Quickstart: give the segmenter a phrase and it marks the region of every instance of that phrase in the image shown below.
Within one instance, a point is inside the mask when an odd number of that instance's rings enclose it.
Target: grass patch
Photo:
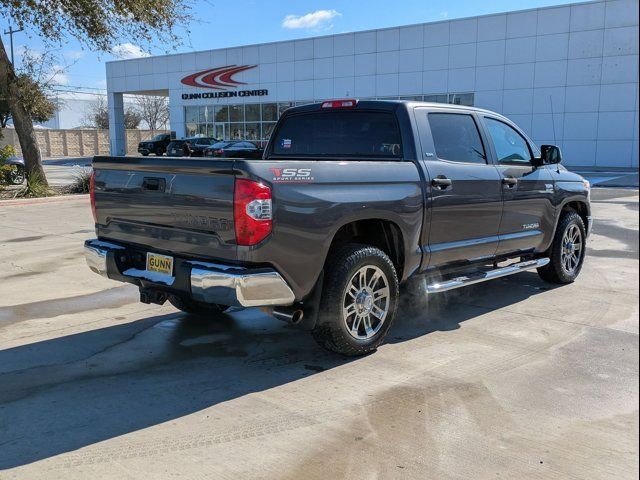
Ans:
[[[90,179],[92,171],[92,168],[82,167],[75,167],[73,174],[74,180],[72,184],[64,188],[64,193],[73,194],[82,194],[89,193]]]
[[[24,185],[18,188],[15,193],[14,198],[28,198],[45,197],[55,195],[56,192],[51,188],[38,176],[34,175],[35,176],[28,176]]]

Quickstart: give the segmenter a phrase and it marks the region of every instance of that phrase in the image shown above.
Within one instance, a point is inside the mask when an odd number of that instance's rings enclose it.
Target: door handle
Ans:
[[[144,177],[142,184],[142,189],[145,190],[163,192],[165,191],[166,182],[164,178]]]
[[[444,190],[452,185],[452,180],[443,176],[440,176],[433,178],[431,183],[433,187]]]
[[[518,179],[513,177],[504,177],[502,180],[502,184],[508,187],[508,188],[512,188],[518,183]]]

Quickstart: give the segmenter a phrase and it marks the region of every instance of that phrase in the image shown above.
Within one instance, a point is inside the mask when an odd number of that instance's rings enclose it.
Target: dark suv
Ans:
[[[139,143],[138,147],[138,151],[141,155],[146,156],[152,153],[158,156],[164,155],[171,140],[171,134],[158,134],[150,140],[143,141]]]

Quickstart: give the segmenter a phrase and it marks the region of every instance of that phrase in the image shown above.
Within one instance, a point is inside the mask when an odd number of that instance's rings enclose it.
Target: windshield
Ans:
[[[166,135],[161,134],[154,136],[152,139],[152,141],[161,141],[166,139]]]
[[[278,129],[272,145],[273,154],[277,156],[354,157],[363,157],[400,158],[402,155],[400,131],[394,114],[388,112],[366,111],[352,111],[339,110],[328,112],[316,112],[287,116]]]
[[[218,149],[225,148],[231,145],[233,145],[233,142],[217,142],[212,145],[212,148]]]

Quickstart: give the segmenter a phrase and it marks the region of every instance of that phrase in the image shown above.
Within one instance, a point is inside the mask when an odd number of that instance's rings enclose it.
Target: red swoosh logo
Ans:
[[[195,73],[183,78],[180,82],[186,85],[194,87],[217,89],[222,90],[240,85],[245,83],[233,79],[234,75],[243,71],[255,68],[257,65],[250,66],[246,65],[242,66],[231,65],[202,71]]]

